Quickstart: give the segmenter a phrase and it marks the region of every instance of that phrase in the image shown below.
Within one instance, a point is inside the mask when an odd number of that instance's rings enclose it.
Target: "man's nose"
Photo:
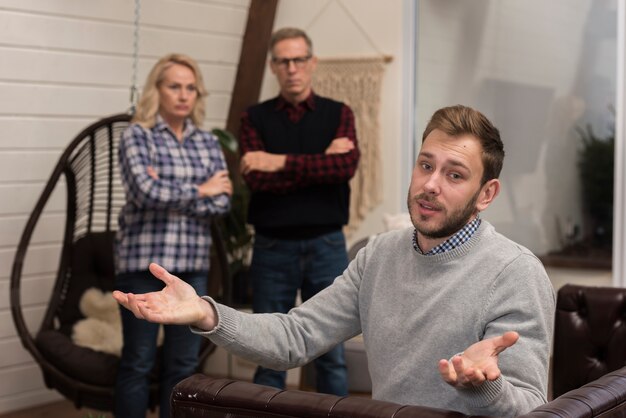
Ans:
[[[287,71],[290,73],[296,72],[297,71],[297,67],[294,61],[293,60],[289,60],[287,63]]]
[[[440,175],[436,172],[432,172],[428,177],[425,183],[424,184],[424,191],[430,194],[439,194],[440,190],[440,183],[441,179]]]

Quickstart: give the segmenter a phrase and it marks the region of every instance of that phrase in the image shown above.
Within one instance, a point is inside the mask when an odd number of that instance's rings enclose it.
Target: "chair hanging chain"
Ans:
[[[133,50],[132,75],[131,81],[130,96],[130,113],[133,114],[136,108],[138,97],[137,79],[138,65],[139,41],[139,30],[140,12],[141,0],[135,0],[134,21]]]

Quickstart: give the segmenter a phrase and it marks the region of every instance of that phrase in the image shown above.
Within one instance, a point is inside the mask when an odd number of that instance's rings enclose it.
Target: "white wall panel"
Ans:
[[[132,51],[133,29],[130,25],[111,22],[89,21],[64,17],[37,15],[19,12],[8,11],[0,14],[0,27],[4,27],[3,43],[17,46],[47,48],[52,50],[79,51],[87,53],[97,53],[111,55],[130,55]],[[186,28],[144,28],[140,30],[142,55],[156,57],[175,51],[187,53],[201,60],[211,59],[217,62],[236,63],[239,57],[241,41],[230,36],[187,31]],[[22,30],[26,27],[37,28],[37,31]]]
[[[15,82],[23,82],[27,81],[36,82],[76,84],[89,84],[105,86],[125,87],[130,81],[130,71],[132,63],[131,57],[96,55],[88,55],[75,52],[61,51],[44,51],[37,49],[26,49],[10,47],[0,47],[0,52],[10,65],[0,67],[0,79]]]
[[[240,38],[247,16],[247,1],[226,1],[221,4],[203,0],[195,4],[190,2],[162,0],[150,0],[150,5],[144,4],[140,9],[142,26],[158,26],[179,27],[204,32],[217,32],[231,35],[236,38]],[[134,1],[124,0],[108,0],[104,2],[86,2],[82,0],[59,0],[52,2],[42,2],[38,0],[1,0],[0,7],[6,10],[28,12],[50,16],[59,16],[75,18],[81,20],[114,21],[130,25],[134,18]],[[184,7],[184,13],[181,12]]]
[[[156,0],[153,7],[141,9],[141,22],[148,26],[157,25],[162,25],[179,27],[200,32],[206,32],[207,30],[212,33],[227,34],[236,39],[240,38],[247,19],[247,6],[242,7],[234,4],[232,7],[225,5],[198,4],[185,3],[188,12],[183,15],[179,13],[181,2],[176,2],[160,0]],[[210,22],[208,26],[206,22]]]
[[[33,275],[54,272],[58,266],[61,244],[53,245],[46,245],[42,246],[36,245],[31,245],[26,255],[23,268],[22,275]],[[15,251],[12,247],[11,249],[0,249],[0,279],[9,278],[15,255]]]
[[[93,121],[93,117],[75,117],[75,116],[59,118],[38,116],[37,117],[22,115],[16,116],[12,115],[8,115],[0,116],[0,126],[2,126],[4,139],[0,141],[0,153],[3,150],[11,150],[28,148],[33,149],[55,149],[57,153],[57,161],[65,147],[78,133]]]
[[[31,243],[36,244],[57,242],[63,237],[65,217],[65,213],[50,213],[44,212],[38,223],[33,235],[31,239]],[[27,216],[9,216],[5,217],[0,217],[0,231],[4,231],[0,236],[0,248],[7,247],[14,247],[18,245],[20,239],[27,221]]]
[[[31,212],[44,188],[44,183],[38,184],[0,184],[0,196],[7,197],[0,202],[0,218],[4,215],[12,215],[19,214],[30,215]],[[47,203],[46,209],[53,211],[64,211],[66,206],[65,199],[65,187],[63,183],[57,185],[54,192]]]
[[[219,37],[211,35],[207,35],[171,30],[147,29],[141,32],[141,46],[146,54],[157,56],[163,55],[162,51],[173,52],[180,52],[188,54],[202,60],[211,60],[215,62],[234,64],[238,61],[241,45],[241,41],[227,37]]]
[[[0,154],[0,178],[7,182],[16,181],[40,181],[45,182],[52,172],[59,154],[53,151],[31,151],[27,152],[21,151],[7,151]]]
[[[45,313],[45,307],[40,306],[38,307],[24,307],[23,310],[24,320],[28,329],[32,334],[36,333]],[[12,337],[16,335],[11,313],[7,310],[0,310],[0,339],[4,339]]]
[[[58,86],[41,84],[37,85],[0,82],[0,89],[13,100],[0,102],[0,114],[9,115],[13,113],[19,113],[23,115],[41,115],[46,116],[75,115],[90,116],[95,120],[104,115],[125,110],[128,106],[128,91],[122,87],[117,88]],[[65,100],[58,100],[61,96]]]
[[[41,276],[30,277],[26,274],[21,283],[22,306],[37,306],[46,305],[50,299],[51,293],[56,275],[52,273]],[[0,280],[0,310],[10,308],[9,294],[10,290],[10,279]]]
[[[104,116],[125,111],[128,107],[128,90],[124,88],[84,87],[40,85],[23,85],[14,83],[0,82],[0,89],[5,94],[15,99],[8,101],[0,101],[0,114],[9,115],[14,112],[34,116],[39,115],[46,116],[79,115],[92,117],[94,122]],[[206,100],[206,113],[208,118],[219,118],[224,116],[227,111],[231,96],[223,94],[211,94]],[[59,97],[64,97],[64,100],[59,103]]]
[[[2,379],[0,379],[0,393],[7,395],[16,395],[23,392],[36,390],[41,387],[42,379],[41,372],[37,366],[31,364],[29,365],[23,365],[5,368]]]
[[[46,389],[43,381],[43,377],[41,375],[33,377],[40,383],[38,388],[34,390],[26,391],[19,393],[14,393],[0,397],[0,410],[5,411],[9,411],[28,408],[33,406],[35,404],[44,404],[56,401],[62,398],[57,392]]]
[[[39,83],[44,80],[48,84],[90,85],[116,87],[128,90],[131,80],[132,58],[119,56],[94,55],[64,51],[44,51],[37,49],[12,48],[0,46],[0,52],[4,61],[12,64],[0,66],[0,80],[20,83],[31,82]],[[216,64],[205,60],[200,62],[200,67],[205,79],[205,84],[210,92],[218,91],[229,94],[234,81],[235,68],[233,64]],[[141,85],[155,61],[155,58],[141,58],[138,63],[139,73],[138,83]]]
[[[0,92],[0,123],[4,136],[0,143],[0,221],[0,350],[6,353],[0,361],[0,413],[60,398],[57,393],[45,389],[38,369],[17,342],[9,307],[9,279],[17,244],[30,214],[63,150],[80,131],[100,118],[129,109],[129,94],[133,64],[134,0],[87,1],[79,0],[0,0]],[[207,100],[205,128],[224,127],[250,0],[148,0],[141,3],[139,54],[137,69],[137,83],[141,88],[147,74],[158,58],[170,52],[187,53],[198,60],[210,95]],[[35,229],[23,267],[22,301],[25,306],[25,316],[31,330],[36,330],[43,314],[54,282],[65,220],[65,186],[63,180],[56,187]]]
[[[31,363],[32,358],[28,352],[22,348],[20,340],[16,337],[14,338],[9,338],[4,340],[0,340],[0,353],[4,353],[0,358],[0,368],[11,366],[16,366]]]
[[[82,51],[88,53],[128,54],[132,53],[132,27],[127,24],[119,24],[108,22],[98,22],[55,16],[50,16],[10,11],[6,11],[0,14],[0,25],[3,29],[3,43],[15,46],[47,48],[54,50],[61,50]],[[36,28],[36,30],[24,30],[24,28]]]

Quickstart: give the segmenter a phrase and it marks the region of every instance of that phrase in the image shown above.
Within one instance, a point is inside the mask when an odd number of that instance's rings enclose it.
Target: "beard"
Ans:
[[[407,205],[411,220],[417,231],[423,236],[427,238],[434,239],[445,238],[451,236],[458,231],[469,222],[472,217],[476,212],[476,203],[481,190],[479,189],[465,205],[466,206],[454,210],[443,220],[443,224],[430,228],[421,223],[428,219],[418,214],[414,215],[411,210],[411,203],[421,199],[427,201],[446,213],[447,211],[432,197],[424,193],[411,198],[410,191],[407,200]]]

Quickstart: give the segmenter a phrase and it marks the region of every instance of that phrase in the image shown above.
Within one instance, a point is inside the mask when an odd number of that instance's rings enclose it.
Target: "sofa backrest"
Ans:
[[[555,328],[553,358],[553,394],[554,398],[594,380],[610,372],[626,366],[626,288],[595,287],[572,285],[564,285],[558,292],[555,320]]]
[[[409,418],[413,417],[430,418],[464,418],[468,416],[458,412],[415,406],[405,406],[393,403],[373,400],[366,397],[349,396],[345,397],[304,391],[292,390],[282,391],[278,389],[246,382],[222,378],[213,378],[203,375],[197,374],[178,383],[173,391],[171,401],[171,418],[209,417],[214,418],[329,418]]]
[[[171,418],[196,418],[200,417],[223,418],[374,418],[462,418],[470,416],[458,412],[415,406],[402,405],[353,396],[341,397],[325,394],[292,390],[284,391],[251,383],[222,378],[213,378],[198,374],[186,379],[177,384],[172,394]],[[519,418],[593,418],[598,417],[607,418],[626,417],[626,367],[608,374],[580,388],[573,390]]]

